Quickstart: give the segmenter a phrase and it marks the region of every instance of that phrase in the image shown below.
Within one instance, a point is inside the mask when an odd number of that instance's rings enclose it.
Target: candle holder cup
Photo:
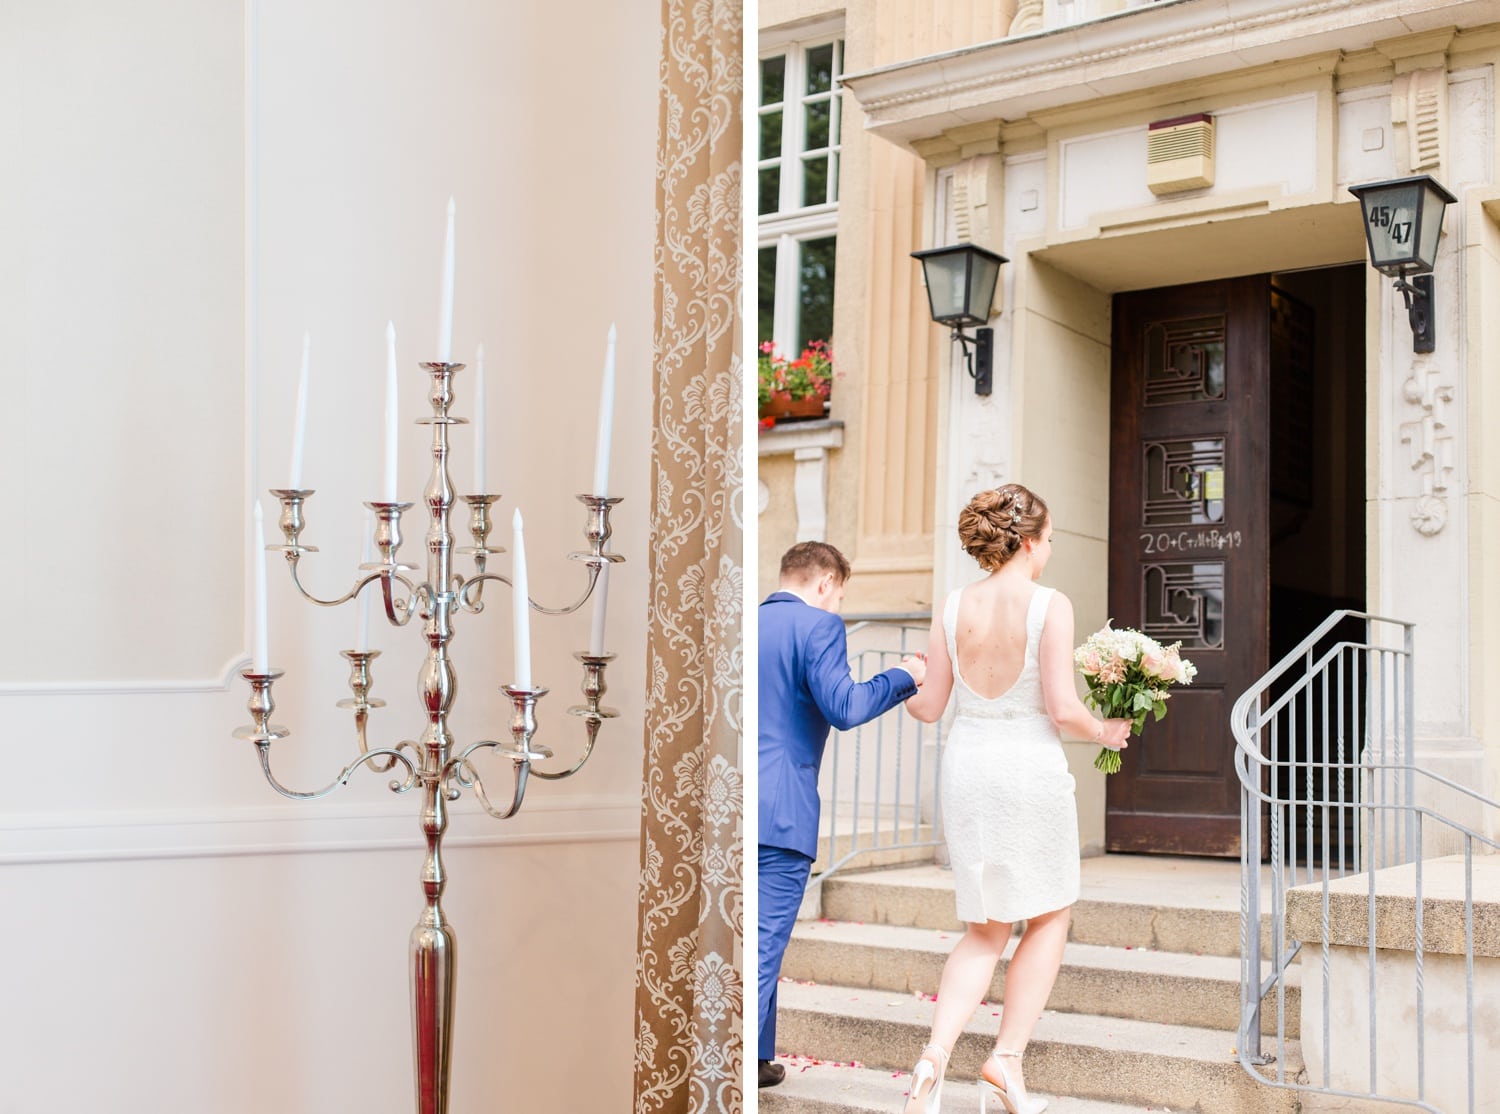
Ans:
[[[283,489],[271,489],[270,493],[281,502],[279,526],[286,542],[282,545],[267,545],[267,551],[283,551],[291,562],[303,553],[317,552],[317,548],[300,544],[299,538],[304,527],[303,506],[307,499],[314,493],[314,489],[287,488]]]
[[[491,507],[502,498],[497,494],[473,494],[461,496],[462,501],[470,507],[469,532],[474,544],[460,547],[455,551],[458,555],[471,557],[477,576],[483,576],[486,570],[489,557],[506,553],[506,548],[499,546],[489,546],[488,539],[492,529]],[[472,610],[477,613],[483,611],[482,583],[476,583],[467,598]]]
[[[285,674],[282,670],[271,670],[260,672],[252,668],[240,673],[251,686],[251,694],[247,703],[252,719],[252,724],[235,728],[232,737],[253,741],[263,746],[276,739],[288,737],[291,732],[285,726],[271,723],[270,719],[275,707],[272,689],[274,682]]]
[[[597,567],[603,562],[618,563],[625,561],[624,556],[604,551],[612,533],[610,515],[612,508],[623,500],[619,497],[613,497],[588,494],[580,494],[575,497],[587,507],[585,535],[589,545],[589,550],[570,553],[569,558],[573,560],[585,561]]]

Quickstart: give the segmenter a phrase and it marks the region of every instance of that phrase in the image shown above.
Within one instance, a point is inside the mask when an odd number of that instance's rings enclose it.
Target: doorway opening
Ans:
[[[1366,610],[1366,432],[1365,266],[1358,264],[1272,275],[1269,491],[1269,664],[1278,662],[1336,609]],[[1352,755],[1336,753],[1340,736],[1349,750],[1359,738],[1357,679],[1349,676],[1343,695],[1318,693],[1299,705],[1317,726],[1342,709],[1349,723],[1298,733],[1298,761],[1310,761],[1315,781],[1323,777],[1316,764],[1325,760],[1349,762]],[[1311,838],[1303,854],[1321,859],[1339,846],[1353,846],[1352,833],[1329,832],[1326,838]],[[1363,625],[1353,619],[1330,637],[1362,638]],[[1313,785],[1314,792],[1324,799],[1334,788]],[[1297,795],[1306,800],[1307,785]]]
[[[1335,610],[1365,608],[1365,267],[1354,265],[1255,275],[1115,295],[1112,323],[1109,613],[1164,643],[1177,642],[1199,670],[1194,685],[1173,694],[1171,716],[1151,728],[1150,743],[1125,753],[1123,769],[1106,782],[1106,846],[1109,850],[1228,856],[1240,854],[1241,793],[1229,723],[1232,703]],[[1289,722],[1272,734],[1272,764],[1310,778],[1324,761],[1358,762],[1358,678],[1348,678],[1350,689],[1304,694],[1282,705],[1269,696]],[[1300,852],[1313,855],[1345,833],[1334,831],[1302,842]],[[1325,799],[1320,787],[1299,785],[1298,800]]]
[[[1270,437],[1270,658],[1278,661],[1335,608],[1365,609],[1366,546],[1365,361],[1364,265],[1359,264],[1273,275]]]

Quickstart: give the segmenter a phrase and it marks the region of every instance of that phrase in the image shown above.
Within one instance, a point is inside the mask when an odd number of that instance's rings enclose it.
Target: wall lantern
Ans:
[[[992,389],[993,330],[987,327],[1001,266],[1008,258],[969,243],[911,252],[911,256],[922,263],[933,322],[952,328],[952,337],[963,345],[966,364],[978,395],[988,396]],[[968,327],[976,327],[975,337],[971,339],[962,331]]]
[[[1396,279],[1395,287],[1404,296],[1414,337],[1414,352],[1433,353],[1435,347],[1432,273],[1446,206],[1457,199],[1431,176],[1421,175],[1350,187],[1350,192],[1360,199],[1372,266],[1383,274]]]

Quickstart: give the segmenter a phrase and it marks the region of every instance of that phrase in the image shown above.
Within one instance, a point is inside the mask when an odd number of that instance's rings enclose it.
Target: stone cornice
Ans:
[[[1500,22],[1499,0],[1160,0],[1153,4],[1084,23],[952,51],[846,76],[842,81],[863,108],[870,130],[910,148],[915,140],[936,136],[948,130],[989,121],[1017,121],[1037,112],[1283,61],[1288,42],[1295,42],[1298,56],[1341,51],[1390,50],[1395,40]]]
[[[810,421],[788,422],[760,431],[758,441],[758,455],[793,454],[801,450],[810,449],[828,450],[843,447],[844,421],[823,419]]]

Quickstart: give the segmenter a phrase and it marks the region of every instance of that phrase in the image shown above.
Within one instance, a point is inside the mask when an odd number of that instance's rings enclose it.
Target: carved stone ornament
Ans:
[[[1447,426],[1446,407],[1455,397],[1454,385],[1437,382],[1439,371],[1431,367],[1417,367],[1402,385],[1403,399],[1418,410],[1417,417],[1400,425],[1401,441],[1410,447],[1410,469],[1420,477],[1421,495],[1411,515],[1412,524],[1423,536],[1432,536],[1443,530],[1447,520],[1446,497],[1455,463],[1455,439]]]
[[[951,199],[953,222],[956,241],[967,241],[998,250],[1003,240],[1003,163],[998,154],[983,154],[966,159],[956,165],[953,170]]]
[[[1418,501],[1411,513],[1410,518],[1415,529],[1424,536],[1433,536],[1442,530],[1446,524],[1447,518],[1446,502],[1438,497],[1423,495]]]
[[[1021,0],[1008,31],[1008,36],[1012,37],[1044,30],[1044,0]]]
[[[1395,132],[1398,169],[1402,174],[1416,174],[1425,171],[1436,175],[1440,173],[1446,151],[1448,134],[1447,106],[1448,100],[1448,74],[1442,67],[1415,71],[1397,76],[1392,85],[1392,122]]]

